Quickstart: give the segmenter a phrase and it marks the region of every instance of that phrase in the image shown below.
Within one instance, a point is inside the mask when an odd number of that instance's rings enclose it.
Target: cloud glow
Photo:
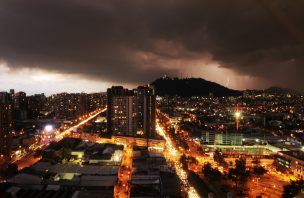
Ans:
[[[17,91],[25,91],[28,95],[39,93],[44,93],[48,95],[55,93],[64,92],[88,92],[86,93],[95,92],[99,92],[104,91],[112,84],[110,83],[90,80],[87,80],[79,76],[75,75],[62,74],[56,73],[52,73],[37,69],[30,69],[26,68],[18,70],[10,70],[6,63],[0,63],[0,91],[7,91],[10,89],[14,89]]]

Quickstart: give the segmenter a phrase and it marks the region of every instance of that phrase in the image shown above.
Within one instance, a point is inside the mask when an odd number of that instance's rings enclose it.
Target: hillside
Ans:
[[[155,87],[156,94],[160,96],[162,96],[167,95],[172,96],[176,95],[184,97],[197,96],[208,96],[212,92],[215,97],[234,96],[238,96],[242,95],[242,91],[233,90],[213,82],[207,81],[201,78],[188,78],[182,79],[166,77],[162,77],[164,78],[159,78],[154,81],[150,84]]]

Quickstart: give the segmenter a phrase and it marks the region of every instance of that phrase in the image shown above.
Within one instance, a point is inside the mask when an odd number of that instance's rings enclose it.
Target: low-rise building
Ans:
[[[202,136],[203,137],[201,137],[204,143],[210,145],[242,145],[243,135],[242,133],[232,133],[209,131],[203,131]]]
[[[293,173],[294,175],[300,179],[304,179],[304,152],[300,150],[296,151],[279,151],[276,160],[277,164],[282,167]]]

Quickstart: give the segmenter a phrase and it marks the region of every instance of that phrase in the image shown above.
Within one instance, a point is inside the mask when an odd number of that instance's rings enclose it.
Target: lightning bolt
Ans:
[[[227,76],[226,85],[224,86],[229,87],[230,82],[230,78],[228,77]]]

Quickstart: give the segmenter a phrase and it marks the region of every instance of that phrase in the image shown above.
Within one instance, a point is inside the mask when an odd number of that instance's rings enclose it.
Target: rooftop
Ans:
[[[299,150],[295,151],[280,151],[278,152],[292,157],[300,160],[304,162],[304,152]]]

